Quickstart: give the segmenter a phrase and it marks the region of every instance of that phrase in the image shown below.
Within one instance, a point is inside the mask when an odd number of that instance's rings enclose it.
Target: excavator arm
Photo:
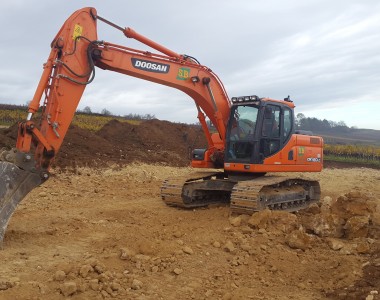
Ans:
[[[30,103],[26,120],[19,124],[18,136],[15,150],[0,152],[0,244],[3,239],[6,227],[11,216],[19,202],[34,188],[49,178],[49,169],[61,146],[86,86],[92,82],[95,76],[96,67],[139,78],[181,90],[193,99],[198,111],[198,117],[208,141],[208,147],[203,160],[193,161],[193,167],[222,167],[226,128],[231,105],[223,85],[217,76],[208,68],[200,64],[193,57],[178,54],[141,35],[129,28],[122,28],[99,16],[94,8],[88,7],[77,11],[68,18],[51,43],[51,51],[33,98]],[[122,31],[126,37],[135,39],[160,52],[160,55],[98,40],[97,35],[97,20],[102,21]],[[219,133],[210,133],[205,119],[206,114]],[[41,108],[41,114],[37,121],[35,115]]]
[[[124,29],[98,16],[94,8],[84,8],[74,13],[64,24],[52,42],[52,49],[47,62],[44,66],[44,71],[34,96],[29,106],[29,114],[26,122],[21,123],[16,148],[23,153],[29,153],[33,140],[38,144],[35,153],[37,168],[48,169],[51,161],[59,150],[86,86],[95,78],[95,67],[105,69],[150,81],[178,89],[189,95],[195,102],[202,124],[205,114],[216,127],[221,143],[216,146],[206,126],[204,127],[210,150],[215,148],[222,152],[230,106],[227,94],[219,78],[208,68],[199,64],[196,60],[185,55],[180,55],[148,39],[129,28]],[[156,54],[97,40],[97,32],[96,28],[98,19],[119,29],[129,38],[134,38],[164,54]],[[41,97],[45,96],[39,130],[32,119],[33,114],[40,108]]]

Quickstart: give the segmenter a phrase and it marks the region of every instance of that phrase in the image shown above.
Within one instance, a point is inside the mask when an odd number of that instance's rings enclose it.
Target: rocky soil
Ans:
[[[251,215],[231,215],[229,206],[214,206],[202,209],[186,210],[167,207],[160,198],[160,187],[164,178],[188,174],[192,169],[183,166],[189,161],[173,164],[169,163],[173,158],[184,159],[175,149],[174,144],[186,153],[193,129],[180,129],[181,125],[168,129],[158,121],[154,121],[156,139],[134,140],[135,148],[116,135],[111,139],[112,131],[127,125],[114,123],[103,136],[73,128],[53,171],[53,176],[44,184],[30,193],[18,207],[8,226],[0,256],[0,299],[179,299],[362,299],[371,300],[380,298],[380,171],[366,168],[327,168],[321,173],[306,176],[320,180],[323,200],[318,204],[297,213],[265,211]],[[7,129],[0,141],[13,140],[12,130]],[[168,136],[177,136],[169,141],[159,134],[173,130]],[[163,147],[162,142],[173,143],[173,149]],[[95,148],[89,148],[89,140],[100,144]],[[132,155],[144,148],[137,158]],[[106,137],[112,141],[104,144]]]

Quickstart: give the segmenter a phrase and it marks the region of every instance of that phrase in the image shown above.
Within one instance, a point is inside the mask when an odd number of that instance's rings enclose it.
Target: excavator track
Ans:
[[[223,172],[217,172],[196,172],[185,176],[166,179],[161,186],[161,198],[167,205],[186,208],[204,207],[212,204],[229,203],[230,195],[232,189],[236,182],[226,179]]]
[[[162,199],[167,205],[185,208],[194,208],[207,206],[213,204],[230,203],[232,213],[248,214],[265,209],[292,211],[296,211],[306,207],[312,203],[318,202],[320,197],[320,187],[318,181],[296,178],[291,178],[276,176],[266,176],[241,181],[229,179],[223,172],[197,172],[186,176],[166,179],[161,187],[161,195]]]
[[[241,181],[233,187],[231,195],[231,211],[234,213],[247,214],[251,214],[256,211],[260,211],[265,209],[290,211],[290,212],[299,210],[305,208],[312,203],[318,202],[320,198],[320,186],[318,181],[296,178],[291,178],[276,176],[266,176],[252,180]]]

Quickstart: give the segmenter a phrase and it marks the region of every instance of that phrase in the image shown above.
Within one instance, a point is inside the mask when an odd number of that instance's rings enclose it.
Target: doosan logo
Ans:
[[[162,64],[150,61],[133,58],[131,58],[133,67],[137,68],[138,69],[151,72],[162,73],[168,73],[170,68],[170,65],[166,64]]]

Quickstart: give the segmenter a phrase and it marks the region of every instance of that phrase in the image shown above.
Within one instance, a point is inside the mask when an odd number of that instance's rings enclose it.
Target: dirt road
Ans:
[[[227,205],[194,210],[181,210],[165,206],[159,196],[161,183],[164,178],[188,173],[190,169],[159,165],[132,164],[123,168],[93,169],[78,169],[77,174],[57,173],[42,186],[33,191],[18,208],[11,220],[4,240],[4,249],[0,251],[0,299],[168,299],[380,299],[380,171],[360,168],[352,169],[326,169],[320,174],[310,175],[321,180],[323,204],[297,214],[264,212],[251,216],[231,216]]]

